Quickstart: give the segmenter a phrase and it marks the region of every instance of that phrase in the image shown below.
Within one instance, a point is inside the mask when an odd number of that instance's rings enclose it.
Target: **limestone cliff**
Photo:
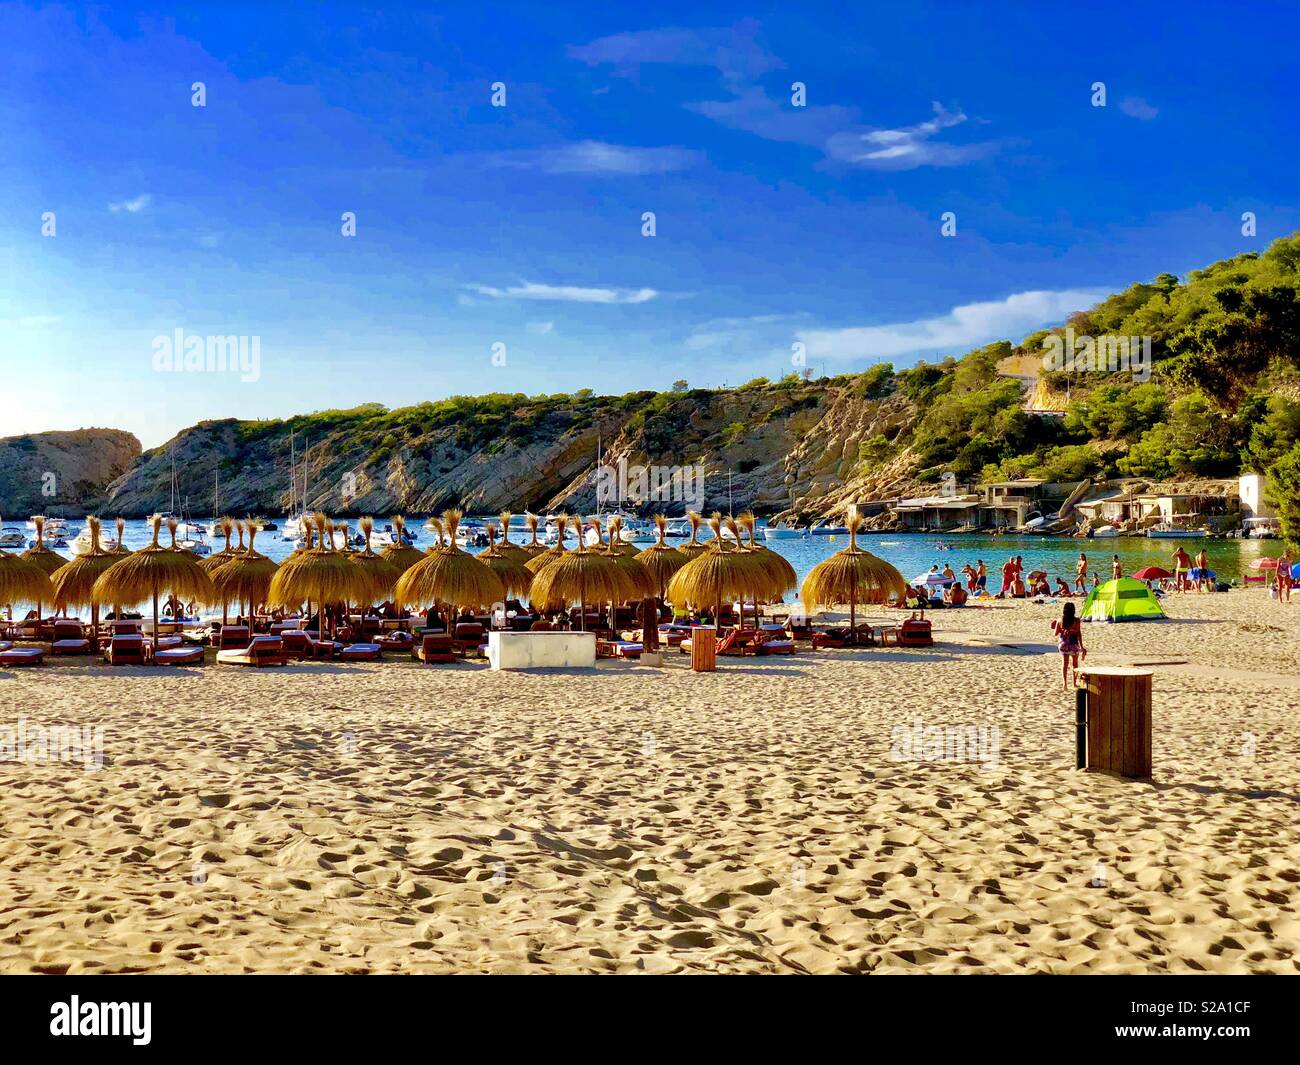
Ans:
[[[141,455],[141,443],[131,434],[120,430],[92,428],[65,432],[47,432],[0,438],[0,512],[7,520],[24,519],[36,512],[77,518],[104,505],[107,486],[131,468]]]

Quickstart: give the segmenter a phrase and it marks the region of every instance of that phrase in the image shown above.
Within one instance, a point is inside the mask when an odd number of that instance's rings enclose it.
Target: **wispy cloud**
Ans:
[[[726,317],[709,320],[697,325],[686,339],[686,347],[695,351],[707,350],[739,343],[752,344],[758,337],[770,337],[775,326],[808,316],[802,314],[770,314],[745,317]]]
[[[153,198],[148,194],[142,194],[132,199],[110,203],[109,210],[113,213],[127,212],[133,214],[141,212],[150,206]]]
[[[795,337],[805,344],[808,356],[847,359],[888,358],[906,354],[946,350],[959,353],[980,344],[1002,339],[1017,339],[1036,328],[1059,322],[1072,313],[1095,303],[1108,293],[1103,289],[1072,289],[1056,291],[1031,291],[1013,294],[1001,300],[960,305],[943,315],[913,321],[872,326],[835,329],[817,329],[798,332]]]
[[[660,294],[653,288],[628,289],[568,286],[561,286],[525,281],[518,285],[504,288],[482,285],[469,286],[472,292],[480,296],[498,299],[516,299],[607,304],[638,304],[648,302]]]
[[[554,321],[538,321],[526,323],[526,328],[532,335],[547,335],[553,332],[554,326]]]
[[[968,117],[963,113],[949,111],[937,102],[932,102],[933,117],[915,125],[893,129],[872,129],[834,134],[826,143],[827,154],[833,159],[865,168],[901,170],[924,166],[942,167],[960,165],[996,152],[1000,144],[993,140],[959,144],[937,140],[942,132],[965,123]]]
[[[757,82],[761,75],[785,66],[757,41],[757,25],[748,21],[731,28],[654,30],[612,35],[569,50],[570,55],[590,65],[611,67],[613,73],[628,78],[638,78],[642,65],[665,64],[716,69],[729,98],[685,103],[686,108],[719,123],[773,141],[804,144],[820,149],[831,163],[883,170],[900,170],[926,166],[947,167],[961,165],[994,154],[1004,143],[996,139],[960,144],[940,138],[944,132],[967,122],[967,115],[933,103],[933,117],[911,126],[885,128],[868,124],[856,107],[826,102],[793,107],[789,99],[772,95]]]
[[[1123,99],[1120,104],[1120,108],[1126,115],[1142,121],[1149,121],[1155,118],[1159,113],[1158,109],[1141,97],[1130,96]]]
[[[686,169],[696,164],[702,157],[701,153],[679,147],[635,147],[589,140],[537,149],[525,149],[492,153],[487,156],[488,165],[534,170],[554,175],[579,174],[620,176],[663,173]]]

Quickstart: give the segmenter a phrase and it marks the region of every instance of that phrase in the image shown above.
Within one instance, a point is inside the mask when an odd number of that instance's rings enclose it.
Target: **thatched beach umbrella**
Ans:
[[[46,518],[40,515],[35,515],[31,518],[36,529],[36,544],[18,556],[31,562],[49,577],[66,564],[67,560],[49,548],[44,541],[44,529]],[[36,606],[38,623],[41,618],[43,603],[38,602]]]
[[[680,546],[676,549],[687,556],[688,560],[695,558],[708,549],[708,545],[698,543],[698,535],[702,522],[702,517],[698,512],[688,511],[687,516],[691,529],[691,535],[687,543]]]
[[[593,602],[622,602],[639,595],[638,586],[606,551],[586,549],[579,520],[577,547],[572,551],[564,551],[537,571],[529,594],[533,605],[551,609],[577,602],[580,610],[580,628],[585,631],[585,603],[589,600]]]
[[[504,546],[496,542],[496,527],[489,523],[487,530],[489,541],[489,547],[476,556],[477,560],[492,570],[502,581],[505,587],[505,595],[512,597],[526,596],[534,578],[534,574],[526,566],[518,554],[510,554],[505,551]],[[523,551],[517,547],[515,551]],[[525,552],[523,558],[528,558]]]
[[[804,580],[800,594],[806,610],[811,612],[819,606],[828,606],[848,601],[850,608],[850,643],[856,644],[856,605],[860,597],[881,594],[886,598],[903,594],[907,586],[904,577],[896,568],[876,556],[857,547],[856,534],[863,521],[854,507],[850,507],[847,522],[850,538],[849,547],[836,553],[813,569]]]
[[[54,594],[54,606],[56,610],[89,607],[91,612],[92,640],[98,641],[98,621],[100,601],[94,594],[95,583],[106,571],[119,561],[119,556],[105,550],[101,546],[101,523],[99,517],[89,516],[86,521],[91,540],[90,551],[67,562],[49,578]]]
[[[723,599],[729,601],[749,591],[753,585],[753,570],[737,549],[727,547],[721,535],[721,516],[715,514],[709,522],[714,534],[714,540],[677,572],[670,580],[667,589],[667,598],[675,604],[713,604],[715,608],[715,625],[719,624]]]
[[[498,515],[501,523],[501,541],[499,545],[499,553],[515,559],[522,564],[532,557],[532,553],[523,546],[513,543],[509,540],[510,524],[512,517],[512,513],[508,511],[503,511]]]
[[[394,542],[385,546],[380,553],[382,557],[394,565],[399,576],[422,558],[425,553],[405,542],[405,517],[395,514],[391,520],[394,531]]]
[[[792,565],[780,554],[756,543],[755,533],[756,519],[752,513],[746,512],[735,521],[739,529],[734,530],[738,544],[742,543],[740,536],[741,529],[748,534],[748,544],[744,549],[764,579],[760,587],[755,589],[755,622],[757,626],[759,613],[758,597],[769,601],[782,599],[787,592],[798,588],[797,574]]]
[[[415,607],[430,603],[436,608],[445,602],[453,609],[480,607],[505,599],[506,591],[501,578],[489,567],[456,545],[456,533],[461,516],[460,510],[447,510],[435,528],[440,541],[425,553],[419,562],[406,571],[397,582],[394,595],[399,605]],[[448,543],[441,542],[444,528],[448,539]],[[454,632],[449,618],[448,633]]]
[[[211,603],[216,601],[216,592],[207,574],[200,568],[196,556],[175,546],[176,521],[172,518],[168,523],[172,544],[164,548],[158,542],[162,518],[156,514],[151,520],[152,540],[149,546],[129,555],[119,557],[96,581],[93,594],[99,602],[134,604],[152,599],[154,620],[153,631],[153,644],[156,651],[159,637],[159,593],[167,591],[177,596]]]
[[[348,602],[366,595],[368,585],[365,577],[342,552],[336,551],[333,546],[333,528],[323,514],[316,514],[313,521],[319,540],[317,544],[285,560],[274,574],[266,598],[267,605],[294,608],[305,602],[317,604],[319,611],[319,638],[324,639],[326,606]]]
[[[246,549],[227,559],[210,573],[213,584],[222,598],[223,604],[232,599],[238,604],[248,601],[248,616],[251,623],[256,607],[265,601],[279,565],[254,549],[254,542],[259,527],[250,523],[248,527],[248,545]]]
[[[220,532],[224,537],[225,544],[222,550],[215,552],[206,558],[200,560],[199,564],[202,569],[210,575],[213,571],[238,554],[243,551],[243,524],[239,525],[239,543],[238,548],[231,546],[231,539],[235,525],[232,519],[228,517],[222,517],[219,523]]]
[[[614,517],[609,523],[609,539],[605,546],[605,552],[626,575],[632,582],[635,594],[628,599],[642,600],[655,595],[655,585],[645,566],[640,562],[632,545],[622,543],[619,535],[622,525],[621,519]],[[595,526],[599,538],[599,527],[598,522]]]
[[[369,583],[368,600],[362,606],[367,606],[385,600],[403,571],[395,562],[373,551],[371,543],[374,521],[373,517],[362,517],[358,523],[365,540],[364,550],[353,553],[348,556],[353,565],[359,567]]]
[[[529,513],[524,520],[531,534],[530,542],[520,548],[531,558],[545,553],[548,549],[537,540],[539,521],[538,515]]]
[[[655,595],[662,597],[670,578],[690,560],[684,553],[666,543],[665,532],[667,518],[661,514],[654,517],[658,539],[656,543],[638,553],[636,557],[645,568],[651,579]]]
[[[26,558],[0,551],[0,604],[8,605],[24,602],[29,602],[39,607],[42,603],[52,601],[53,592],[48,575],[40,566]]]
[[[564,538],[569,519],[569,515],[561,514],[555,517],[557,528],[557,541],[555,545],[549,548],[545,548],[527,561],[526,565],[528,569],[536,575],[546,566],[560,558],[566,551],[564,544]],[[581,522],[578,518],[578,538],[580,545],[582,540]],[[533,525],[534,541],[536,529]]]

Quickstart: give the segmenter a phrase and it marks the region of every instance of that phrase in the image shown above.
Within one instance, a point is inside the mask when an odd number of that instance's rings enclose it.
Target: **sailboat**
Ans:
[[[308,471],[307,466],[309,447],[305,445],[304,450],[302,495],[300,501],[297,490],[296,469],[296,447],[294,435],[291,428],[290,505],[281,529],[282,539],[294,542],[304,540],[310,517],[306,510],[307,484]]]
[[[213,516],[212,520],[206,526],[205,531],[207,536],[215,538],[220,532],[219,483],[219,471],[214,471],[214,499],[212,512]]]

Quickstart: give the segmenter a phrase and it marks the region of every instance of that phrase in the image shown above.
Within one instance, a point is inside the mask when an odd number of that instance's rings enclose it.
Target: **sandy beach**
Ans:
[[[790,659],[723,659],[716,674],[694,674],[676,653],[663,668],[609,662],[594,671],[553,674],[490,673],[483,665],[307,664],[260,671],[211,665],[198,670],[116,668],[68,661],[0,674],[5,726],[103,726],[104,765],[0,762],[0,972],[809,972],[1296,973],[1300,939],[1300,648],[1295,611],[1254,590],[1167,598],[1168,622],[1084,627],[1091,663],[1154,663],[1154,782],[1134,782],[1074,770],[1073,694],[1064,692],[1049,623],[1060,607],[1018,602],[934,613],[935,648],[802,652]],[[898,760],[897,739],[920,719],[923,726],[976,725],[992,738],[979,761]]]

